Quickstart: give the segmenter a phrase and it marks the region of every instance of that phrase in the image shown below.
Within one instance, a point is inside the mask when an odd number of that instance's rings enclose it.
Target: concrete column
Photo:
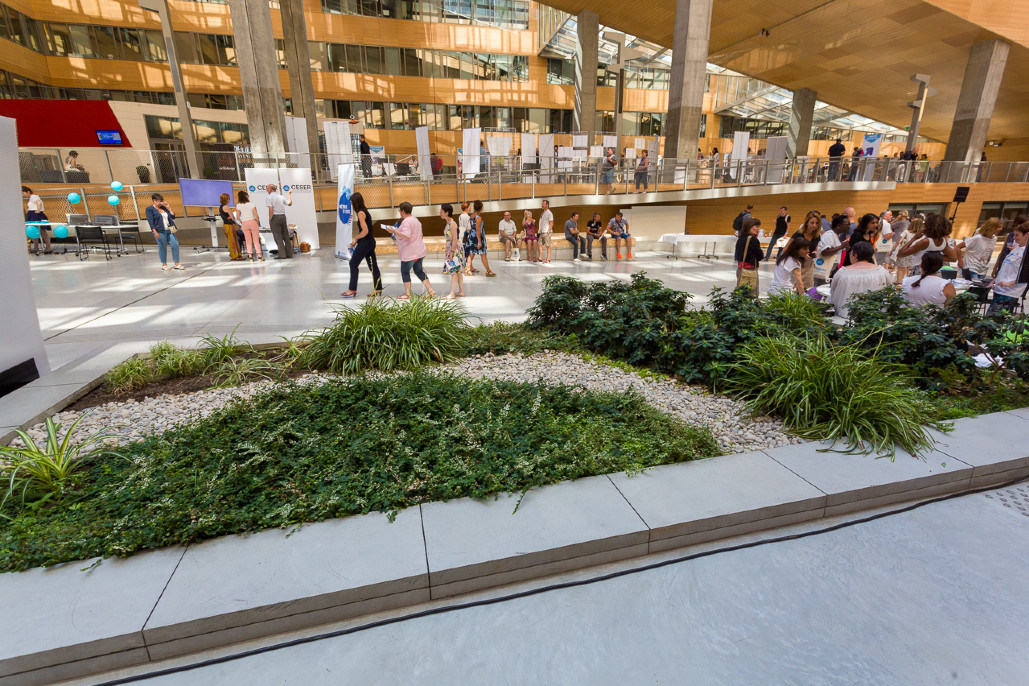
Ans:
[[[787,145],[787,157],[794,158],[801,156],[807,156],[809,146],[816,96],[815,90],[807,89],[794,90],[789,127]]]
[[[696,160],[698,147],[704,95],[706,87],[706,70],[712,9],[712,0],[676,0],[672,61],[670,76],[669,103],[666,125],[665,157]]]
[[[310,58],[302,0],[280,0],[281,19],[284,35],[284,45],[285,59],[288,72],[293,116],[305,118],[308,141],[312,153],[319,152],[317,123],[310,63]]]
[[[998,39],[991,39],[974,44],[970,51],[944,159],[948,161],[978,162],[985,146],[991,119],[1010,48],[1009,44]]]
[[[255,167],[278,167],[278,160],[284,159],[285,145],[285,126],[283,100],[268,0],[229,0],[233,32],[251,146]]]
[[[577,15],[577,38],[576,42],[574,86],[575,90],[575,106],[573,116],[573,127],[575,131],[592,131],[596,129],[596,106],[599,41],[599,19],[596,12],[584,10]]]

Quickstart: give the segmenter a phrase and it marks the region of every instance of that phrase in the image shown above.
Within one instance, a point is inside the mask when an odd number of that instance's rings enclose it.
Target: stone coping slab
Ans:
[[[824,444],[810,443],[655,468],[638,475],[617,474],[587,478],[531,490],[519,502],[517,493],[483,501],[467,499],[425,504],[399,512],[393,524],[381,513],[311,524],[291,533],[277,530],[217,539],[182,549],[154,551],[123,560],[107,560],[83,573],[88,562],[0,575],[0,598],[15,598],[13,611],[0,614],[0,635],[20,638],[6,642],[0,657],[0,683],[46,683],[189,653],[468,592],[694,544],[875,507],[997,484],[1029,475],[1029,441],[1018,441],[1028,427],[1023,411],[959,420],[932,453],[919,459],[899,452],[895,460],[827,451]]]

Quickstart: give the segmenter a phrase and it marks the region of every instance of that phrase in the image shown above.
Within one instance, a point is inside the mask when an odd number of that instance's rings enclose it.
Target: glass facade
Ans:
[[[529,29],[529,0],[321,0],[323,13],[365,16],[422,21],[491,26],[513,29]]]
[[[354,73],[380,75],[503,81],[524,81],[528,79],[528,57],[520,55],[444,51],[314,42],[309,41],[309,48],[312,71]]]
[[[572,111],[560,109],[482,106],[424,103],[385,103],[355,100],[315,100],[317,114],[327,118],[350,119],[361,123],[367,128],[386,128],[396,130],[407,130],[426,125],[432,130],[455,130],[477,127],[489,130],[501,130],[534,133],[544,133],[570,130],[566,128],[552,128],[555,121],[562,127],[567,123],[570,127]]]

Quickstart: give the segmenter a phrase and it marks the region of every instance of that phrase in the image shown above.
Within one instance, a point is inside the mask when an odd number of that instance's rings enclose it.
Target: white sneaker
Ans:
[[[574,258],[572,261],[577,263],[582,261],[578,258]]]

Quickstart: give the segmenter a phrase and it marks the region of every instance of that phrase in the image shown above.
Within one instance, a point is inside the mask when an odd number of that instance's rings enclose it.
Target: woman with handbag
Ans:
[[[238,190],[236,213],[237,217],[240,221],[247,255],[250,261],[257,260],[264,262],[262,247],[260,241],[260,223],[255,204],[251,202],[246,190]]]
[[[457,297],[466,297],[463,288],[463,277],[464,253],[460,238],[458,224],[453,218],[453,205],[446,203],[441,205],[439,216],[445,221],[444,234],[446,242],[446,256],[442,272],[451,276],[451,292],[444,298],[451,301]]]
[[[481,216],[483,205],[482,200],[474,200],[473,205],[474,212],[470,218],[470,228],[465,239],[467,266],[465,274],[475,273],[473,262],[475,256],[479,255],[485,270],[485,277],[496,277],[495,273],[490,270],[488,259],[488,247],[486,241],[485,221]]]
[[[161,194],[155,192],[152,196],[152,205],[147,207],[145,212],[146,218],[158,245],[159,258],[162,264],[162,269],[166,271],[171,269],[167,263],[167,252],[170,245],[175,270],[183,270],[184,268],[179,262],[179,245],[175,234],[177,230],[174,221],[175,216]]]
[[[228,193],[221,193],[219,200],[219,215],[223,223],[223,228],[226,238],[231,261],[238,261],[243,259],[242,254],[244,241],[239,223],[237,220],[238,214],[237,208],[230,207],[229,204],[231,197]]]
[[[751,289],[750,295],[756,299],[759,295],[759,281],[758,266],[764,255],[758,237],[762,220],[752,217],[744,221],[740,237],[737,241],[735,251],[735,258],[737,262],[737,288],[747,286]]]

